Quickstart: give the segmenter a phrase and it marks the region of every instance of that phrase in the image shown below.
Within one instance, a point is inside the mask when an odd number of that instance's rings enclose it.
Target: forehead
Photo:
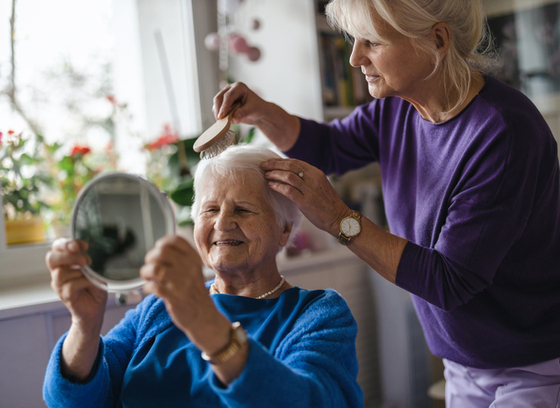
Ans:
[[[237,199],[242,199],[249,202],[260,202],[265,200],[265,183],[262,178],[250,172],[239,172],[231,175],[209,174],[202,186],[201,196],[207,199],[216,199],[227,196]]]
[[[375,42],[384,41],[395,41],[405,36],[391,25],[388,21],[384,19],[372,5],[366,2],[351,2],[340,8],[340,13],[337,19],[341,29],[349,34],[356,39],[367,40]]]

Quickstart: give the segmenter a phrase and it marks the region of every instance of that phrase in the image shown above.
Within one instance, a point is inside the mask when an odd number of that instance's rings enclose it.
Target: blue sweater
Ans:
[[[363,394],[356,380],[358,368],[355,349],[357,326],[345,301],[333,290],[307,291],[296,287],[285,291],[276,299],[262,300],[230,295],[212,295],[215,304],[230,321],[240,321],[247,331],[249,339],[249,353],[246,365],[240,377],[224,388],[213,372],[210,365],[201,358],[200,352],[172,322],[162,301],[149,295],[102,339],[96,364],[89,379],[83,384],[63,377],[60,373],[60,354],[65,335],[57,343],[48,365],[43,390],[44,398],[49,407],[210,407],[363,407]]]
[[[399,98],[384,98],[358,108],[348,117],[329,125],[303,120],[299,139],[288,155],[305,160],[328,173],[343,173],[376,161],[380,165],[386,213],[391,232],[408,240],[397,271],[396,284],[411,293],[431,351],[436,355],[469,366],[480,368],[498,368],[528,365],[560,357],[560,177],[556,143],[542,115],[524,94],[488,76],[484,88],[460,114],[445,122],[436,124],[424,120],[411,104]]]

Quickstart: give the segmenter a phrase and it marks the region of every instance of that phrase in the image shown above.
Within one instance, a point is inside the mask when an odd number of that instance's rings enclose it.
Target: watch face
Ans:
[[[360,231],[360,225],[359,221],[354,218],[349,217],[344,219],[343,219],[341,223],[341,229],[342,233],[349,237],[352,237],[357,235]]]

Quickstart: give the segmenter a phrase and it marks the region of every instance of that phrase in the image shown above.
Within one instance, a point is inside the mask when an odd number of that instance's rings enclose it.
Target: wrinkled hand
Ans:
[[[140,270],[140,276],[148,282],[144,286],[144,292],[154,294],[163,299],[167,310],[175,325],[184,332],[199,349],[210,354],[222,349],[229,340],[231,324],[227,318],[217,310],[205,286],[202,270],[202,262],[198,253],[186,240],[177,235],[167,235],[157,241],[155,247],[146,254],[144,266]],[[234,368],[234,376],[221,374],[217,368],[213,367],[223,381],[238,376],[243,367],[245,360],[241,360]]]
[[[145,259],[145,264],[140,271],[140,276],[147,281],[143,289],[145,293],[152,293],[163,299],[168,312],[175,324],[185,332],[189,332],[207,315],[211,315],[216,309],[205,286],[202,270],[202,262],[198,253],[186,240],[177,235],[167,235],[157,241],[154,248],[147,253]]]
[[[261,167],[265,172],[265,176],[269,181],[269,187],[292,200],[306,217],[318,228],[327,232],[334,236],[338,236],[340,221],[351,213],[351,211],[336,192],[323,172],[317,168],[303,161],[295,159],[275,159],[265,162]]]
[[[241,81],[235,83],[226,85],[214,98],[213,103],[213,112],[217,120],[226,116],[230,113],[232,105],[238,101],[242,104],[238,107],[233,116],[233,123],[244,123],[252,125],[256,124],[263,119],[265,112],[264,107],[267,103]]]
[[[73,323],[86,330],[100,329],[104,314],[108,296],[106,291],[94,286],[79,269],[87,264],[91,264],[91,260],[86,253],[88,246],[86,242],[78,240],[58,239],[53,242],[50,250],[46,256],[46,262],[51,275],[51,286],[71,314]]]

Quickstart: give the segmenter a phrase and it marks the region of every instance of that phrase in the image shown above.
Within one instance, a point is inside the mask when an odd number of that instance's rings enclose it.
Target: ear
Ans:
[[[451,41],[451,32],[449,27],[445,22],[436,23],[432,28],[431,34],[434,42],[439,53],[441,58],[443,59],[447,53],[449,49]]]
[[[280,238],[279,242],[279,246],[281,247],[285,247],[289,239],[293,226],[293,222],[289,224],[285,225]]]

